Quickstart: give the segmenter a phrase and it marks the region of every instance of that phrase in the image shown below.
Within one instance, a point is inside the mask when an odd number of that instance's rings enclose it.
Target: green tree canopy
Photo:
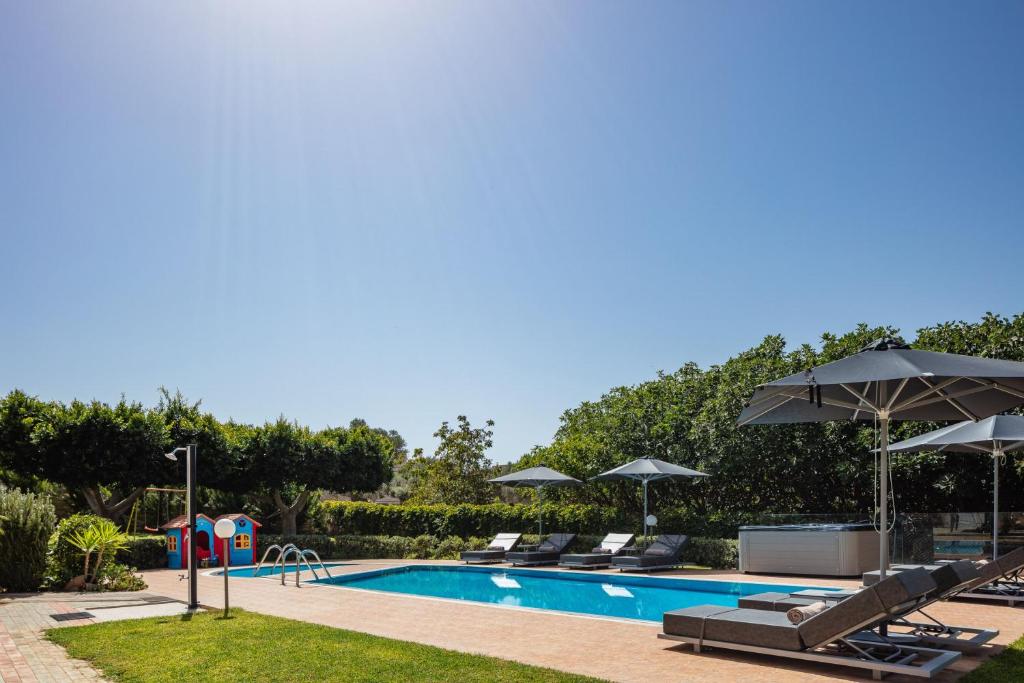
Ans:
[[[484,427],[474,428],[465,415],[458,415],[457,426],[453,429],[446,420],[433,435],[441,441],[433,457],[418,454],[409,463],[412,500],[424,503],[483,503],[495,501],[496,488],[486,480],[495,475],[494,467],[485,452],[492,446],[494,420],[487,420]]]
[[[112,406],[96,401],[88,402],[74,401],[67,405],[57,402],[43,403],[16,390],[4,398],[0,406],[0,457],[6,467],[25,475],[38,476],[79,491],[95,513],[117,520],[128,510],[147,485],[154,481],[164,481],[173,476],[172,463],[162,456],[168,446],[169,432],[161,414],[157,411],[123,400]]]
[[[234,485],[251,489],[264,489],[270,494],[281,517],[283,534],[290,535],[296,534],[298,515],[305,510],[312,493],[319,489],[334,490],[373,490],[391,478],[394,443],[388,436],[363,424],[350,428],[330,428],[316,432],[280,417],[276,421],[252,428],[235,427],[240,446],[244,473]]]
[[[691,363],[638,385],[614,388],[600,398],[564,412],[552,443],[536,448],[514,465],[518,468],[544,463],[582,480],[646,454],[710,473],[708,480],[660,483],[650,491],[660,504],[683,507],[701,515],[737,518],[754,513],[793,513],[870,512],[874,507],[874,457],[870,452],[876,437],[871,423],[842,422],[738,427],[735,420],[757,384],[849,355],[879,336],[899,334],[895,328],[861,325],[846,334],[823,334],[818,348],[805,344],[788,351],[781,336],[767,336],[760,344],[706,370]],[[910,453],[891,457],[897,508],[902,511],[946,511],[954,504],[961,510],[986,510],[989,506],[991,468],[985,457],[960,454]],[[912,343],[915,348],[1024,361],[1024,314],[1008,318],[988,314],[978,323],[952,322],[921,329]],[[640,511],[640,488],[623,482],[553,490],[549,495],[573,502],[595,502]],[[1024,505],[1020,469],[1008,466],[1002,476],[1006,482],[1001,497],[1009,510]],[[903,439],[938,427],[936,423],[899,422],[893,425],[893,439]]]

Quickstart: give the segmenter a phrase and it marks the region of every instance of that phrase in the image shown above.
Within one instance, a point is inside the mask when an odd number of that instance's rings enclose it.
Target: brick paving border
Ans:
[[[104,681],[102,675],[87,662],[71,658],[63,648],[46,640],[43,632],[51,628],[76,626],[95,622],[94,618],[68,621],[57,621],[50,615],[84,611],[98,605],[111,606],[126,602],[133,603],[156,597],[145,593],[41,593],[37,594],[15,594],[3,596],[0,600],[0,680],[4,683],[64,683],[68,681]]]

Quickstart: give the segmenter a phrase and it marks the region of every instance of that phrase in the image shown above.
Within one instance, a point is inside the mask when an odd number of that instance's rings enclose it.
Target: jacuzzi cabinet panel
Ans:
[[[740,571],[745,572],[837,576],[859,576],[864,572],[878,567],[879,534],[870,527],[852,524],[850,528],[834,525],[828,527],[771,527],[741,528],[739,545]]]

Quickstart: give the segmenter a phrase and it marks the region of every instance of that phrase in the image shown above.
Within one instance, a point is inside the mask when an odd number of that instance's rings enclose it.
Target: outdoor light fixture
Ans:
[[[189,591],[188,610],[195,610],[199,608],[197,592],[197,549],[195,536],[197,508],[195,495],[196,481],[196,458],[198,448],[197,444],[190,444],[186,447],[178,447],[165,454],[166,459],[177,462],[179,452],[187,453],[186,464],[186,505],[188,544],[188,577]]]
[[[229,603],[228,586],[230,557],[229,540],[234,536],[236,529],[235,523],[230,519],[226,517],[220,519],[215,523],[214,530],[214,535],[222,540],[224,587],[224,618],[228,618],[229,608]]]

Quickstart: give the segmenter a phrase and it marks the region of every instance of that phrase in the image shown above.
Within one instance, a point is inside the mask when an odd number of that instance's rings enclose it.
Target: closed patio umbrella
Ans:
[[[592,480],[607,480],[626,479],[640,481],[643,487],[644,514],[643,527],[643,535],[647,537],[648,527],[647,521],[648,513],[648,484],[652,481],[673,478],[705,477],[709,475],[657,459],[650,456],[646,456],[593,477]]]
[[[510,486],[527,486],[535,488],[538,498],[538,533],[542,536],[542,510],[543,488],[547,486],[569,486],[579,484],[581,481],[545,466],[537,466],[488,480],[489,482]]]
[[[738,425],[813,422],[836,420],[878,420],[880,436],[879,467],[881,482],[880,535],[880,575],[884,579],[888,565],[888,427],[890,419],[927,421],[967,419],[977,421],[1024,404],[1024,363],[912,349],[898,339],[882,339],[871,343],[855,354],[757,387],[738,418]]]
[[[978,422],[965,421],[933,431],[890,445],[889,451],[919,452],[924,451],[945,451],[969,453],[983,453],[991,456],[993,464],[993,498],[992,559],[996,560],[998,555],[999,475],[999,461],[1009,452],[1024,448],[1024,416],[1014,415],[994,415]]]

